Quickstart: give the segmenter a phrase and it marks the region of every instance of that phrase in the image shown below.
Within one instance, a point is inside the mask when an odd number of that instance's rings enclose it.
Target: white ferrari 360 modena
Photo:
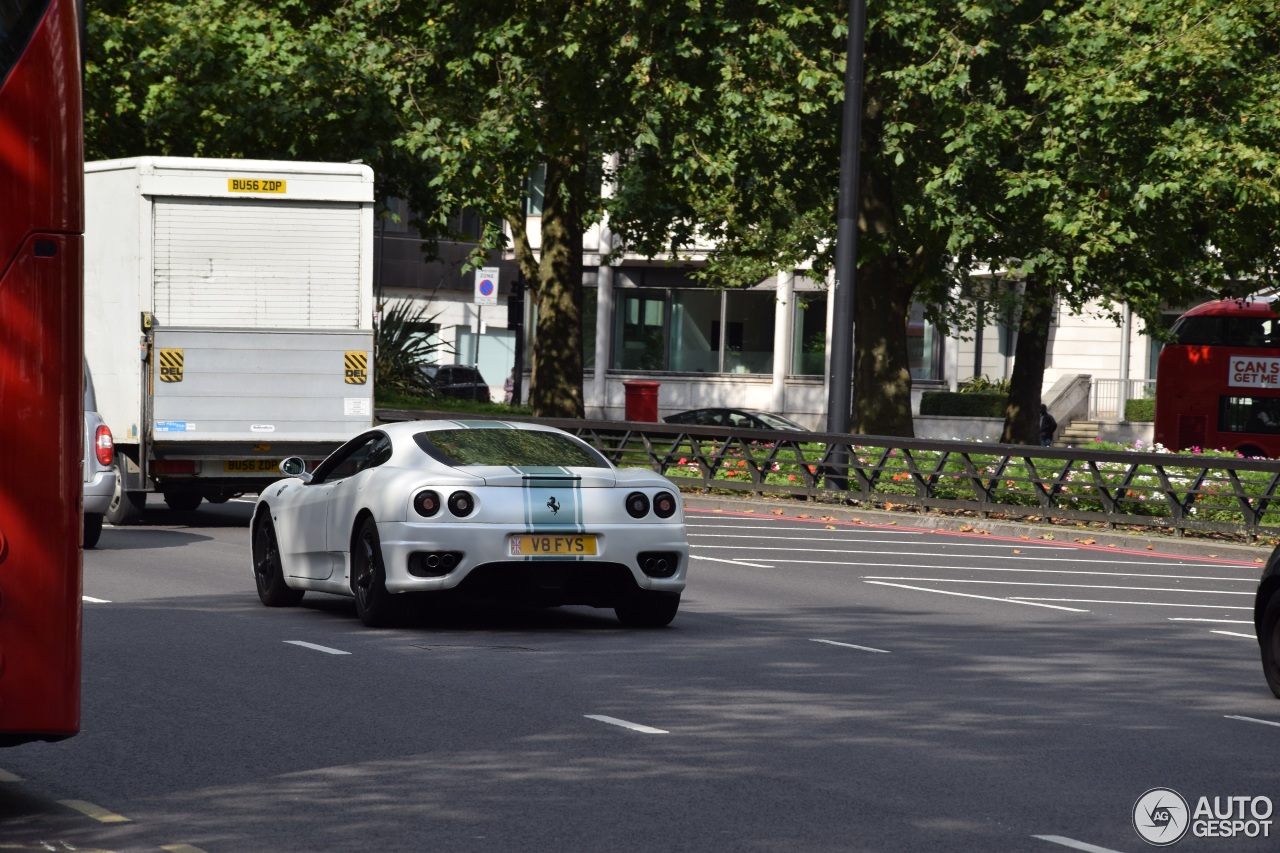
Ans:
[[[359,618],[370,627],[388,623],[412,593],[439,593],[549,605],[579,604],[613,608],[623,625],[662,627],[674,619],[685,584],[688,550],[682,503],[670,481],[647,469],[618,469],[591,446],[560,429],[524,423],[440,420],[388,424],[366,431],[344,444],[308,474],[300,457],[280,463],[288,477],[261,492],[251,521],[253,570],[260,599],[267,607],[296,605],[308,589],[354,597]]]

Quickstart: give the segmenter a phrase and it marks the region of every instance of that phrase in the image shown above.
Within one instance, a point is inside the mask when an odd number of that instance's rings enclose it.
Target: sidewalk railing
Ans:
[[[645,467],[662,473],[684,490],[765,495],[813,500],[971,512],[975,515],[1081,521],[1164,529],[1180,536],[1190,531],[1234,534],[1249,539],[1280,534],[1280,461],[1216,456],[1053,448],[839,434],[781,432],[696,426],[529,418],[576,434],[620,467]],[[377,409],[381,421],[452,417],[448,414]]]
[[[1155,380],[1139,379],[1093,378],[1089,404],[1089,420],[1124,420],[1124,401],[1153,397],[1155,392]]]

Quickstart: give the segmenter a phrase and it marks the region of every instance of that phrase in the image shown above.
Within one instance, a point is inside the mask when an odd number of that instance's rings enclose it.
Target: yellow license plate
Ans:
[[[225,460],[223,464],[224,473],[279,473],[280,459],[250,459],[248,460]]]
[[[509,540],[509,555],[522,557],[551,555],[560,556],[592,556],[597,554],[597,543],[595,535],[536,534],[512,535]]]

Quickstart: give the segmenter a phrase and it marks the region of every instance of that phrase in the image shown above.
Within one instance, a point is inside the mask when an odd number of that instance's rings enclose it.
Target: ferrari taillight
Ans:
[[[418,493],[413,500],[413,505],[416,512],[423,517],[434,517],[439,511],[441,504],[439,495],[435,491],[427,490]]]
[[[97,426],[94,442],[94,452],[99,463],[104,466],[110,466],[114,458],[114,446],[112,434],[107,426],[105,424]]]

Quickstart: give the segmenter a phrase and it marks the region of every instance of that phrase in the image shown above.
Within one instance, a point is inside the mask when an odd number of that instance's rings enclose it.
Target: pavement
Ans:
[[[682,495],[686,508],[723,512],[792,518],[816,519],[930,530],[1074,543],[1088,546],[1202,558],[1212,558],[1265,564],[1274,549],[1269,543],[1248,544],[1217,538],[1176,537],[1169,534],[1106,529],[1100,525],[1081,522],[1035,523],[923,512],[913,507],[898,511],[859,508],[831,503],[790,500],[750,499],[687,494]]]

